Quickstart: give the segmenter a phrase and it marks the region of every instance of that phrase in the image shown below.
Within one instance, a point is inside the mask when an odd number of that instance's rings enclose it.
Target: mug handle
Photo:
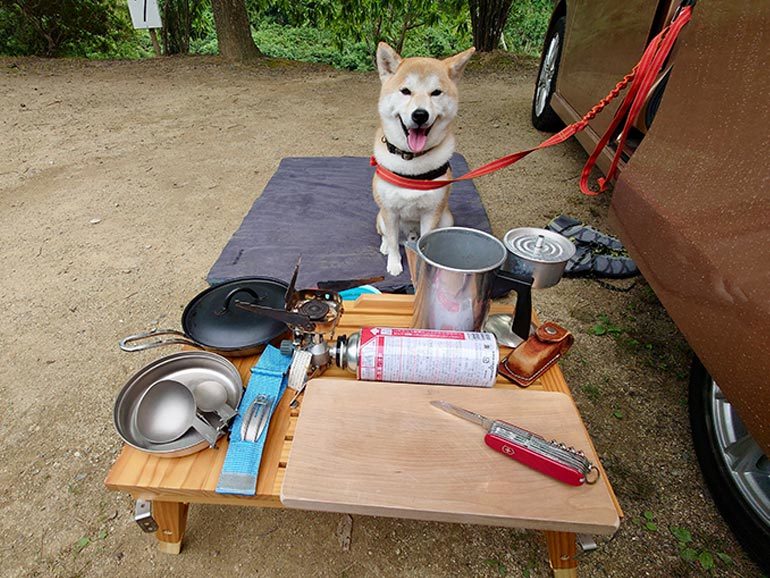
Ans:
[[[496,289],[502,289],[506,292],[512,290],[516,292],[517,298],[512,321],[512,331],[519,337],[526,341],[529,337],[531,324],[532,310],[531,290],[534,279],[528,276],[515,275],[506,271],[498,270],[495,281]]]
[[[419,262],[421,259],[416,241],[408,240],[404,241],[405,254],[409,270],[411,283],[415,288],[417,287],[419,271]]]

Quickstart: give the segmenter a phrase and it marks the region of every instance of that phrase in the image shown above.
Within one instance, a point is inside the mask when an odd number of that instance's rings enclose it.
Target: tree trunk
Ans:
[[[150,28],[149,32],[155,56],[158,57],[162,55],[161,49],[160,45],[158,41],[156,29]]]
[[[499,44],[511,6],[513,0],[469,0],[473,40],[475,49],[480,52],[488,52],[497,48]]]
[[[212,0],[212,5],[220,54],[226,59],[240,61],[261,56],[260,51],[256,46],[251,35],[250,26],[244,0]]]
[[[162,20],[164,24],[161,30],[161,36],[163,47],[163,52],[168,55],[171,54],[185,54],[189,53],[189,44],[191,32],[189,0],[165,0],[162,4]]]

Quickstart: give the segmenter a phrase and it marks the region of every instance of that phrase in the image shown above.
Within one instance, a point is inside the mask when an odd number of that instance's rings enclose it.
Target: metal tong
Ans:
[[[275,397],[264,394],[259,394],[248,408],[243,418],[241,428],[241,437],[243,441],[256,442],[261,436],[270,419],[273,409]]]

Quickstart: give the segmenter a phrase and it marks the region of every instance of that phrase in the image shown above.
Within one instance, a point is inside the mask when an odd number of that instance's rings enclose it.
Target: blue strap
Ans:
[[[273,396],[277,405],[286,388],[288,370],[291,364],[291,356],[283,356],[276,347],[268,345],[262,354],[257,364],[251,370],[252,375],[239,406],[239,413],[232,422],[230,434],[230,442],[216,490],[217,493],[247,495],[254,495],[256,490],[256,482],[265,441],[269,427],[265,427],[259,439],[254,442],[243,441],[240,434],[244,414],[256,397],[261,394]]]

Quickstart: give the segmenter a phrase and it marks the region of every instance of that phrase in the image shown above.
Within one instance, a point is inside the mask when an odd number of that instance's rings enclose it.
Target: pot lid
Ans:
[[[504,243],[507,249],[516,256],[532,261],[547,263],[564,262],[570,259],[575,253],[575,246],[570,240],[558,234],[548,230],[531,227],[526,227],[509,230],[504,237]]]
[[[287,330],[287,326],[282,322],[257,315],[239,308],[235,306],[236,299],[269,307],[284,309],[285,305],[285,296],[288,285],[282,281],[274,279],[253,277],[232,280],[205,290],[193,299],[183,313],[182,324],[185,333],[191,338],[202,345],[213,348],[227,350],[238,350],[267,343]]]

